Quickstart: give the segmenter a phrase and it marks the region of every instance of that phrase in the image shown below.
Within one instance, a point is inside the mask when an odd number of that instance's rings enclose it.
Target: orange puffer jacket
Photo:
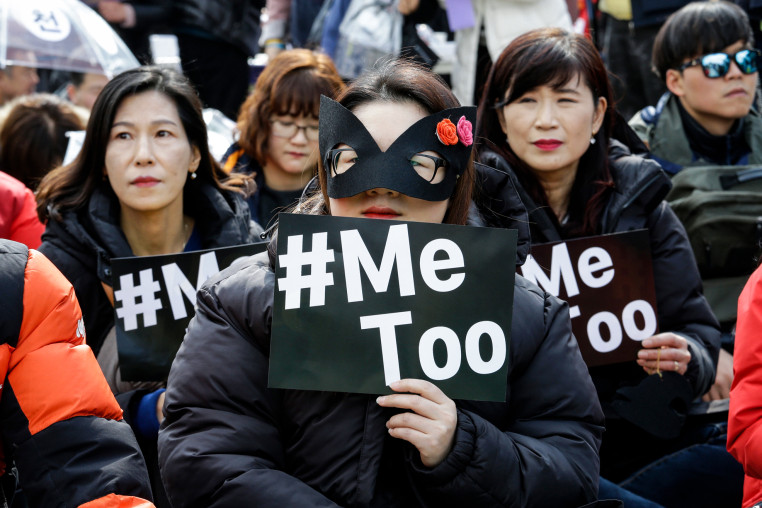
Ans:
[[[0,240],[0,289],[4,308],[0,317],[0,430],[4,444],[2,468],[7,470],[2,482],[6,490],[0,493],[8,501],[13,494],[14,482],[8,475],[6,464],[15,463],[19,481],[30,506],[67,507],[85,505],[89,508],[112,507],[151,507],[151,493],[145,463],[130,428],[122,419],[122,411],[111,393],[92,352],[85,342],[84,322],[72,286],[47,258],[21,244],[7,240]]]

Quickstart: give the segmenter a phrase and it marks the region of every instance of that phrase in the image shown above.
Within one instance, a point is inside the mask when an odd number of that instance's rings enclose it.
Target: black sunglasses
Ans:
[[[730,71],[731,59],[735,61],[741,71],[745,74],[751,74],[758,71],[758,59],[760,55],[760,51],[756,49],[743,49],[733,54],[723,53],[721,52],[708,54],[692,60],[681,65],[677,70],[682,71],[689,67],[700,65],[706,77],[714,79],[725,76]]]

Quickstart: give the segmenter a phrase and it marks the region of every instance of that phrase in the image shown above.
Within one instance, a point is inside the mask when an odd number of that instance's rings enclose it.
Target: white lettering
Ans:
[[[380,268],[376,267],[373,260],[357,230],[341,231],[341,235],[348,302],[355,302],[362,301],[363,297],[360,270],[361,264],[372,285],[374,290],[378,293],[386,292],[393,267],[396,260],[400,291],[400,296],[409,296],[415,294],[414,281],[407,225],[395,225],[390,227]]]
[[[428,243],[421,252],[420,266],[422,279],[432,290],[440,292],[449,292],[455,290],[461,285],[465,278],[465,273],[455,273],[443,280],[438,278],[436,274],[437,270],[460,268],[464,268],[464,261],[462,252],[456,243],[447,239],[437,239]],[[442,250],[448,255],[448,259],[434,260],[436,252]]]
[[[626,305],[622,314],[622,321],[625,332],[630,339],[640,341],[652,336],[655,332],[657,328],[657,319],[653,308],[646,300],[635,300]],[[644,321],[644,325],[642,329],[638,328],[634,318],[636,312],[642,314]]]
[[[449,328],[440,326],[429,329],[422,336],[419,343],[419,358],[422,369],[427,376],[433,380],[442,380],[451,378],[458,372],[461,362],[460,342],[455,332]],[[433,353],[433,349],[434,345],[437,340],[442,340],[446,346],[447,352],[447,362],[442,368],[436,364]]]
[[[606,311],[598,313],[591,317],[587,324],[587,333],[591,346],[597,351],[601,353],[607,353],[614,350],[620,346],[622,342],[622,330],[619,321],[615,315]],[[606,324],[611,338],[607,341],[602,338],[600,331],[600,324]]]
[[[614,268],[605,271],[596,277],[594,272],[612,267],[613,263],[608,252],[602,248],[598,247],[590,247],[581,253],[578,263],[578,271],[581,279],[589,288],[600,288],[605,286],[613,279],[615,272]]]
[[[385,384],[388,385],[400,379],[400,375],[395,328],[398,325],[407,325],[412,324],[412,316],[410,311],[403,312],[365,316],[360,317],[360,322],[362,330],[374,328],[379,328],[385,379]]]
[[[481,321],[471,326],[466,335],[465,348],[467,361],[472,370],[478,374],[490,374],[500,369],[505,362],[507,350],[505,336],[500,326],[493,322],[489,321]],[[479,349],[479,343],[482,335],[488,335],[492,341],[492,358],[485,362],[482,358]]]
[[[196,292],[208,278],[220,271],[219,270],[215,252],[209,252],[200,256],[199,261],[199,270],[195,290],[176,263],[164,265],[161,268],[174,319],[181,319],[187,317],[187,310],[183,298],[183,293],[195,308],[196,298]]]
[[[552,252],[550,278],[548,278],[543,270],[532,256],[528,255],[526,261],[521,267],[522,275],[529,280],[537,284],[550,293],[556,296],[560,295],[560,285],[562,279],[568,297],[576,296],[579,291],[566,243],[560,243],[552,247]]]

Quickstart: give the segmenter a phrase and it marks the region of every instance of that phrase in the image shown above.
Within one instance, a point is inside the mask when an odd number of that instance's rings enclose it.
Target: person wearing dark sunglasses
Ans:
[[[677,70],[681,72],[688,68],[695,66],[700,66],[705,76],[712,79],[724,77],[731,71],[731,63],[735,62],[739,70],[744,74],[755,74],[758,70],[758,60],[760,55],[760,51],[756,49],[744,48],[732,54],[721,52],[707,54],[689,61],[681,65]]]
[[[691,2],[670,16],[661,28],[655,40],[652,61],[654,70],[664,81],[668,91],[655,105],[641,110],[629,122],[666,171],[674,175],[686,166],[714,164],[721,165],[762,164],[762,118],[753,106],[757,89],[760,52],[754,48],[754,38],[747,14],[737,5],[725,1],[709,2]]]
[[[669,91],[653,106],[643,109],[628,123],[649,146],[651,154],[673,178],[673,185],[678,187],[689,180],[689,173],[680,173],[685,168],[701,166],[727,167],[737,171],[762,164],[762,121],[756,101],[760,61],[760,54],[755,48],[754,35],[746,12],[735,4],[723,1],[704,1],[690,3],[670,16],[660,30],[655,40],[652,62],[654,70],[660,75]],[[721,292],[707,291],[712,305],[728,338],[724,342],[729,344],[735,317],[733,310],[723,311],[724,302],[736,300],[743,285],[719,279],[751,274],[751,254],[740,257],[750,260],[745,268],[723,262],[721,271],[704,269],[704,284],[724,288]],[[716,385],[709,392],[710,400],[727,399],[733,377],[731,354],[723,350],[720,355]],[[696,232],[691,240],[696,245],[703,245],[706,252],[711,248],[704,233]],[[747,249],[755,252],[754,241],[750,233]],[[751,213],[752,221],[758,214]]]

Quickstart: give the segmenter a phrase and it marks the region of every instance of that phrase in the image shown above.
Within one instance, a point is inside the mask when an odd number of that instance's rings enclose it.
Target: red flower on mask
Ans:
[[[456,145],[458,142],[457,127],[448,119],[443,119],[436,125],[436,135],[440,142],[445,145]]]

